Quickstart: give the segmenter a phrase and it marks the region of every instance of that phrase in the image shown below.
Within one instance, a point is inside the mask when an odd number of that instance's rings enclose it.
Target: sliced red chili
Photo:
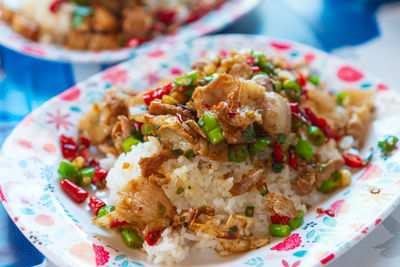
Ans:
[[[81,143],[84,147],[89,148],[90,144],[90,142],[89,138],[88,138],[84,136],[79,136],[79,139],[80,145]]]
[[[298,74],[299,78],[298,78],[297,82],[300,87],[302,87],[306,85],[306,80],[304,76],[301,72],[298,72]]]
[[[260,68],[261,67],[256,66],[252,66],[251,69],[253,72],[254,73],[259,73],[261,71]]]
[[[298,112],[299,103],[297,102],[291,102],[289,103],[292,113],[294,113]]]
[[[274,147],[274,155],[275,161],[280,162],[283,158],[283,153],[279,142],[277,142],[279,141],[275,142]]]
[[[288,225],[288,224],[290,220],[291,219],[287,216],[282,216],[278,214],[275,214],[270,217],[272,223],[275,224]]]
[[[72,139],[74,138],[63,136],[65,135],[61,135],[60,138],[61,151],[63,156],[63,158],[69,159],[74,158],[77,152],[78,148],[76,142]]]
[[[85,162],[87,162],[89,160],[90,154],[89,150],[90,149],[86,148],[85,149],[79,152],[76,156],[81,156],[83,157]]]
[[[62,179],[64,180],[61,180],[60,184],[62,188],[76,203],[79,203],[84,202],[88,195],[88,192],[74,183],[67,179]]]
[[[146,235],[146,241],[149,246],[152,246],[156,244],[160,236],[160,231],[153,231],[155,232],[151,232]]]
[[[181,114],[180,113],[176,113],[175,115],[178,119],[180,123],[183,123],[183,119]]]
[[[173,83],[171,83],[158,88],[144,94],[143,97],[144,102],[148,105],[154,100],[157,99],[161,99],[163,95],[168,95],[171,91],[174,86]]]
[[[53,13],[56,13],[60,8],[63,3],[67,1],[65,0],[56,0],[49,6],[49,10]]]
[[[106,178],[107,174],[108,174],[108,170],[105,169],[99,166],[98,166],[94,168],[94,173],[95,173],[93,178],[92,179],[92,183],[95,184],[99,181]]]
[[[140,131],[141,131],[141,128],[143,123],[137,122],[135,120],[134,124],[135,130]]]
[[[322,118],[318,118],[313,111],[308,107],[304,107],[305,115],[314,127],[315,126],[319,127],[324,133],[327,138],[332,138],[336,140],[338,140],[340,137],[338,133],[332,128],[330,126],[326,121],[326,120]]]
[[[122,222],[117,219],[116,219],[112,221],[109,226],[111,227],[109,228],[116,228],[124,226],[128,224],[126,221],[122,221]]]
[[[250,65],[251,66],[253,66],[255,63],[255,57],[251,55],[249,55],[246,59],[246,63]]]
[[[299,169],[298,168],[297,158],[296,158],[295,154],[290,151],[289,152],[289,165],[295,170]]]
[[[343,155],[342,155],[346,165],[352,167],[361,167],[363,166],[363,162],[362,158],[358,156],[351,153],[345,152],[347,153],[343,153]]]
[[[106,206],[106,204],[99,198],[95,196],[91,196],[90,199],[89,206],[91,209],[96,215],[97,217],[98,212],[101,207]]]

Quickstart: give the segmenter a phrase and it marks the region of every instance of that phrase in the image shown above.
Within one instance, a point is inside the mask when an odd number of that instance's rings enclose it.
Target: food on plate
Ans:
[[[100,188],[108,187],[109,195],[106,201],[91,195],[89,205],[96,216],[93,224],[119,232],[129,248],[142,248],[155,263],[170,263],[183,261],[190,251],[214,251],[224,256],[260,248],[271,242],[271,237],[286,237],[302,225],[307,203],[318,193],[328,194],[351,183],[351,172],[368,164],[371,157],[363,158],[359,152],[365,143],[374,113],[374,90],[359,91],[331,92],[306,62],[293,63],[276,56],[268,57],[260,51],[246,50],[202,59],[194,63],[191,71],[156,88],[139,94],[113,89],[106,91],[102,102],[95,103],[79,122],[80,135],[77,141],[62,135],[60,139],[64,160],[60,163],[59,172],[64,190],[78,203],[88,196],[83,187],[91,183]],[[398,138],[391,136],[379,143],[382,151],[390,153],[395,147]],[[75,192],[70,186],[65,190],[65,180],[75,183]],[[89,152],[89,147],[98,151],[100,156]]]
[[[121,47],[135,47],[160,35],[174,33],[182,25],[195,21],[211,11],[216,9],[227,0],[177,0],[173,1],[137,0],[110,1],[104,0],[5,0],[0,2],[1,8],[1,19],[11,25],[12,29],[30,40],[46,43],[52,43],[76,50],[96,50],[113,49]]]

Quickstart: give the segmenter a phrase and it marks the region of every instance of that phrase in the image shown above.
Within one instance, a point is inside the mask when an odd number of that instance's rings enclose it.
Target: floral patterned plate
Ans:
[[[349,89],[377,89],[376,107],[377,115],[365,149],[375,148],[373,160],[368,166],[354,175],[350,186],[325,197],[323,201],[306,214],[304,225],[285,239],[276,239],[269,245],[254,251],[225,258],[192,256],[181,265],[268,266],[281,266],[288,267],[324,265],[333,260],[368,234],[398,205],[400,197],[400,153],[396,151],[391,157],[384,159],[377,150],[377,140],[388,134],[400,135],[398,117],[400,97],[378,80],[340,60],[318,50],[295,43],[258,36],[232,35],[217,35],[185,43],[170,51],[158,50],[116,66],[81,83],[49,101],[24,119],[5,142],[0,155],[0,196],[6,209],[20,230],[41,252],[57,265],[74,266],[116,265],[121,266],[152,266],[146,260],[146,255],[134,250],[127,249],[120,238],[92,225],[88,203],[76,205],[61,191],[56,171],[60,156],[58,137],[62,134],[73,136],[77,134],[77,123],[93,102],[101,100],[103,93],[112,86],[142,90],[152,87],[159,79],[184,72],[192,62],[208,51],[224,53],[233,48],[260,48],[269,54],[276,53],[294,62],[302,60],[309,61],[312,67],[326,83],[329,88],[337,91]],[[333,211],[333,217],[315,212],[318,207]]]
[[[77,51],[64,49],[63,47],[55,45],[38,43],[27,40],[20,35],[14,32],[7,24],[0,20],[0,44],[18,52],[31,56],[43,59],[55,61],[81,63],[108,63],[119,62],[135,56],[140,53],[148,50],[148,48],[166,43],[189,40],[193,38],[211,33],[221,29],[236,21],[255,7],[261,0],[229,0],[218,9],[209,13],[204,17],[195,22],[189,24],[182,27],[173,35],[157,38],[137,48],[124,48],[111,50],[107,50],[99,52],[91,51]]]

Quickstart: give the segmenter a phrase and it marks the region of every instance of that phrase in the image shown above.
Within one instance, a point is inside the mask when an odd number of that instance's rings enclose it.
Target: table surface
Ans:
[[[327,51],[344,58],[379,77],[395,88],[400,88],[400,77],[397,73],[400,56],[398,49],[400,42],[400,4],[395,1],[363,0],[264,0],[257,8],[240,20],[220,33],[241,33],[269,35],[296,41]],[[18,122],[31,111],[53,96],[58,94],[84,78],[108,66],[76,66],[64,63],[48,62],[23,56],[0,46],[0,145]],[[345,266],[400,266],[400,210],[398,207],[374,232],[328,266],[334,267]],[[15,266],[52,265],[44,261],[44,256],[37,251],[18,230],[0,203],[0,266]]]

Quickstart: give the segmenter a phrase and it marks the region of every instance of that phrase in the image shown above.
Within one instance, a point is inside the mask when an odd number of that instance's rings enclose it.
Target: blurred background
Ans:
[[[268,35],[288,39],[315,47],[343,58],[378,77],[394,88],[400,88],[400,77],[398,67],[400,60],[400,2],[391,0],[264,0],[258,7],[234,24],[219,33],[239,33]],[[95,66],[50,62],[25,56],[0,46],[0,145],[18,122],[30,112],[52,97],[91,75],[108,67],[107,65]],[[389,218],[361,243],[334,262],[329,266],[400,266],[400,211],[396,210]],[[0,204],[0,266],[32,266],[43,263],[44,257],[31,246],[14,225]],[[42,265],[52,265],[46,262]]]

